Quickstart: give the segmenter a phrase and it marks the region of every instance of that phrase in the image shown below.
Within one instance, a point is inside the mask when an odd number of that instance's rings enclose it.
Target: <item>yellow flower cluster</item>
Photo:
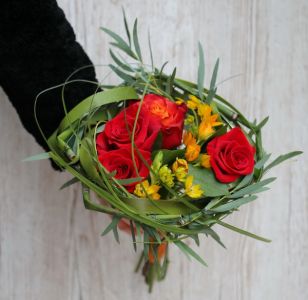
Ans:
[[[172,170],[174,173],[178,181],[183,182],[185,181],[187,173],[188,173],[188,164],[186,160],[184,159],[179,159],[177,158],[175,162],[174,162],[172,166]]]
[[[154,200],[158,200],[160,199],[160,195],[158,193],[160,186],[158,185],[150,185],[148,181],[149,180],[146,180],[142,182],[137,184],[133,193],[139,197],[144,198],[148,197]]]
[[[201,150],[201,146],[199,145],[191,132],[185,132],[183,139],[183,141],[186,146],[186,148],[185,157],[187,161],[193,161],[197,159]]]
[[[193,177],[192,175],[188,175],[186,180],[185,183],[185,192],[189,197],[194,198],[198,198],[202,196],[203,192],[200,187],[200,185],[193,185]]]
[[[167,165],[165,165],[160,168],[158,173],[160,180],[170,188],[174,186],[174,176],[175,176],[172,172],[170,168],[169,169]]]

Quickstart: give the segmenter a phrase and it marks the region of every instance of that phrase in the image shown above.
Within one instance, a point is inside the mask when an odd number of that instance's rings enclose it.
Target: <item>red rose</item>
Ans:
[[[208,143],[207,148],[207,152],[210,156],[210,163],[213,170],[217,179],[221,182],[225,183],[229,183],[234,181],[241,176],[251,174],[254,168],[254,160],[255,148],[251,145],[242,131],[239,127],[235,127],[227,133],[221,136],[216,137]]]
[[[143,105],[142,109],[149,112],[154,118],[159,120],[161,125],[162,139],[162,147],[166,149],[171,149],[181,145],[184,124],[184,120],[187,109],[186,104],[178,105],[175,103],[164,97],[154,94],[148,94],[144,96]]]
[[[146,178],[149,174],[149,170],[143,162],[136,151],[134,158],[139,174],[137,174],[134,165],[132,158],[132,151],[128,148],[124,148],[105,152],[101,152],[98,157],[101,164],[110,172],[116,171],[115,178],[120,179],[126,179],[138,177]],[[151,153],[147,151],[139,150],[139,151],[142,156],[147,162],[151,166]],[[134,191],[135,186],[138,182],[125,185],[126,189],[130,192]]]
[[[96,143],[98,154],[102,151],[108,151],[116,149],[121,149],[125,147],[131,147],[131,135],[136,117],[138,106],[136,105],[132,105],[122,111],[115,117],[111,120],[107,122],[103,131],[97,135]],[[138,149],[142,149],[144,150],[151,151],[153,145],[160,129],[160,124],[156,121],[151,121],[150,115],[146,110],[141,110],[137,121],[134,139],[134,141]]]

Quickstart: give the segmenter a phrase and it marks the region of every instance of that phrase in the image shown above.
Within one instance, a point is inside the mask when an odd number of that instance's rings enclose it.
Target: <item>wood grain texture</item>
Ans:
[[[308,158],[306,153],[295,162],[288,162],[270,173],[280,177],[272,186],[272,190],[262,195],[258,201],[248,205],[227,219],[232,224],[273,239],[272,244],[265,244],[219,228],[219,232],[228,249],[224,250],[212,240],[204,238],[198,252],[210,263],[207,269],[193,261],[189,261],[176,249],[172,248],[170,269],[166,281],[156,285],[152,294],[148,295],[141,275],[132,273],[137,257],[133,251],[129,237],[121,234],[121,246],[117,245],[112,236],[101,238],[100,233],[108,223],[108,216],[84,210],[79,188],[73,187],[59,192],[58,187],[70,176],[52,171],[48,162],[22,163],[22,158],[41,152],[31,136],[24,131],[14,110],[1,91],[0,125],[1,131],[0,166],[0,299],[67,299],[71,300],[122,299],[186,299],[190,300],[207,299],[254,299],[308,299],[308,192],[307,188],[308,168]],[[307,125],[308,101],[308,3],[304,0],[288,1],[268,0],[256,1],[208,1],[144,0],[140,1],[60,0],[60,4],[75,29],[78,39],[96,65],[110,62],[107,45],[109,38],[98,30],[101,25],[123,33],[121,5],[125,8],[131,24],[135,17],[139,17],[141,41],[145,46],[147,31],[150,27],[155,63],[159,65],[168,60],[171,67],[176,65],[181,76],[192,80],[196,80],[197,56],[197,41],[201,40],[206,53],[207,83],[216,58],[220,58],[221,64],[219,82],[236,74],[242,74],[220,85],[218,92],[230,100],[251,118],[260,118],[270,115],[270,121],[264,134],[264,146],[275,155],[295,149],[307,150],[308,144]],[[99,77],[105,76],[106,68],[97,67]]]

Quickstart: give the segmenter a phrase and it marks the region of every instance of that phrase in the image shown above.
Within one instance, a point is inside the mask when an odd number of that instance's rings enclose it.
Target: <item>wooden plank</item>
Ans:
[[[296,162],[289,162],[273,171],[271,175],[279,177],[272,190],[262,195],[258,201],[248,205],[230,217],[227,222],[273,239],[272,244],[264,244],[222,229],[218,231],[229,250],[224,250],[213,241],[204,238],[198,251],[210,265],[208,269],[193,261],[189,262],[177,249],[172,248],[170,269],[166,281],[155,286],[152,296],[148,296],[142,277],[132,272],[137,259],[128,236],[121,234],[121,245],[116,244],[111,235],[101,239],[100,233],[109,221],[107,216],[84,210],[78,186],[60,192],[57,188],[70,176],[52,171],[47,161],[28,163],[20,162],[24,157],[41,152],[31,136],[25,132],[5,95],[1,91],[0,127],[3,131],[0,152],[0,180],[1,184],[0,223],[0,299],[146,299],[259,299],[307,299],[308,267],[308,245],[307,166],[308,161],[306,153]],[[135,17],[139,17],[141,44],[146,45],[147,31],[150,27],[155,62],[159,65],[166,61],[170,64],[169,70],[176,65],[181,76],[196,81],[197,67],[197,40],[202,41],[206,57],[207,83],[217,56],[222,61],[218,82],[237,74],[243,74],[219,85],[219,93],[229,99],[250,117],[262,118],[270,114],[270,121],[264,137],[264,146],[275,155],[295,149],[307,149],[308,137],[306,133],[308,105],[307,96],[308,3],[304,0],[290,1],[166,1],[102,1],[62,0],[58,2],[75,28],[77,37],[95,64],[107,64],[110,60],[107,49],[109,38],[98,29],[101,25],[123,33],[121,5],[125,8],[131,25]],[[100,79],[107,73],[105,67],[97,67]],[[115,82],[115,77],[110,77],[110,81]]]

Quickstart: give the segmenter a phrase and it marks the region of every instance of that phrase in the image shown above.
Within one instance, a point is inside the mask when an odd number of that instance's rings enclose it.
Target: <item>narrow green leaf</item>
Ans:
[[[117,228],[117,226],[115,226],[112,228],[115,240],[120,244],[119,236]]]
[[[250,174],[244,177],[241,181],[233,190],[234,193],[235,191],[240,189],[246,186],[250,183],[253,178],[253,174],[254,173]]]
[[[130,222],[130,227],[133,244],[134,249],[135,253],[137,250],[137,246],[135,234],[135,230],[134,225],[132,220],[128,221]]]
[[[118,35],[112,31],[106,28],[102,27],[100,28],[116,41],[116,43],[109,43],[112,45],[120,49],[130,56],[135,59],[137,59],[136,55],[131,49],[129,45]]]
[[[256,127],[255,125],[255,131],[260,131],[261,128],[265,126],[269,119],[269,116],[268,116],[262,120]]]
[[[175,241],[174,244],[183,252],[187,255],[191,256],[201,263],[202,265],[207,266],[206,262],[192,249],[186,244],[183,242],[179,240],[180,241]]]
[[[217,76],[219,64],[219,57],[216,61],[213,72],[211,79],[210,86],[210,90],[214,90],[216,87]]]
[[[137,29],[137,18],[134,23],[133,32],[133,37],[134,45],[137,55],[141,62],[142,62],[142,57],[139,43]]]
[[[265,154],[262,158],[262,159],[257,162],[254,167],[256,167],[254,168],[260,170],[268,160],[270,158],[271,154]]]
[[[122,179],[116,179],[117,182],[122,185],[126,185],[142,181],[143,179],[143,177],[134,177],[136,178]]]
[[[216,212],[225,212],[231,210],[236,209],[242,205],[255,200],[257,199],[257,196],[253,195],[253,196],[244,197],[227,203],[222,205],[215,208],[212,208],[211,211]]]
[[[122,79],[126,82],[129,83],[133,83],[134,81],[134,80],[131,76],[126,73],[122,71],[118,68],[115,66],[110,64],[109,67]]]
[[[282,155],[279,156],[264,169],[264,172],[267,171],[272,168],[278,165],[284,161],[291,158],[301,154],[304,153],[301,151],[295,151]]]
[[[150,31],[148,31],[148,44],[150,53],[151,65],[152,71],[154,71],[154,64],[153,55],[151,42]]]
[[[200,99],[203,100],[204,98],[203,92],[204,80],[205,68],[204,59],[204,55],[203,48],[200,42],[198,44],[199,54],[199,58],[198,75],[198,81],[197,79],[198,85],[198,90]]]
[[[113,230],[114,227],[117,227],[119,220],[120,222],[120,217],[116,216],[114,216],[111,222],[102,233],[101,235],[103,236],[107,234],[112,230]]]
[[[167,82],[166,88],[166,92],[168,95],[172,95],[174,81],[176,73],[176,68],[174,68],[174,69],[171,76],[168,77]]]
[[[237,198],[256,193],[258,193],[260,189],[272,182],[277,178],[273,177],[250,185],[236,192],[229,196],[229,198]]]
[[[42,153],[28,157],[22,160],[24,162],[35,161],[40,160],[49,159],[50,157],[48,152],[43,152],[45,153]]]
[[[123,17],[125,28],[126,34],[129,42],[129,46],[131,46],[131,38],[129,29],[126,17],[125,11],[122,5],[122,11]]]
[[[78,182],[80,182],[78,178],[75,177],[71,179],[64,183],[60,188],[60,190],[62,190]]]
[[[218,224],[224,227],[241,234],[244,235],[248,236],[255,239],[265,242],[270,242],[272,241],[266,238],[261,237],[257,235],[231,225],[220,220],[217,220],[217,224]]]
[[[132,69],[118,58],[110,48],[109,51],[112,58],[117,65],[124,70],[129,71],[127,72],[132,72]]]
[[[212,228],[209,227],[201,231],[204,233],[209,235],[220,245],[224,248],[226,249],[226,247],[222,242],[219,236]]]

